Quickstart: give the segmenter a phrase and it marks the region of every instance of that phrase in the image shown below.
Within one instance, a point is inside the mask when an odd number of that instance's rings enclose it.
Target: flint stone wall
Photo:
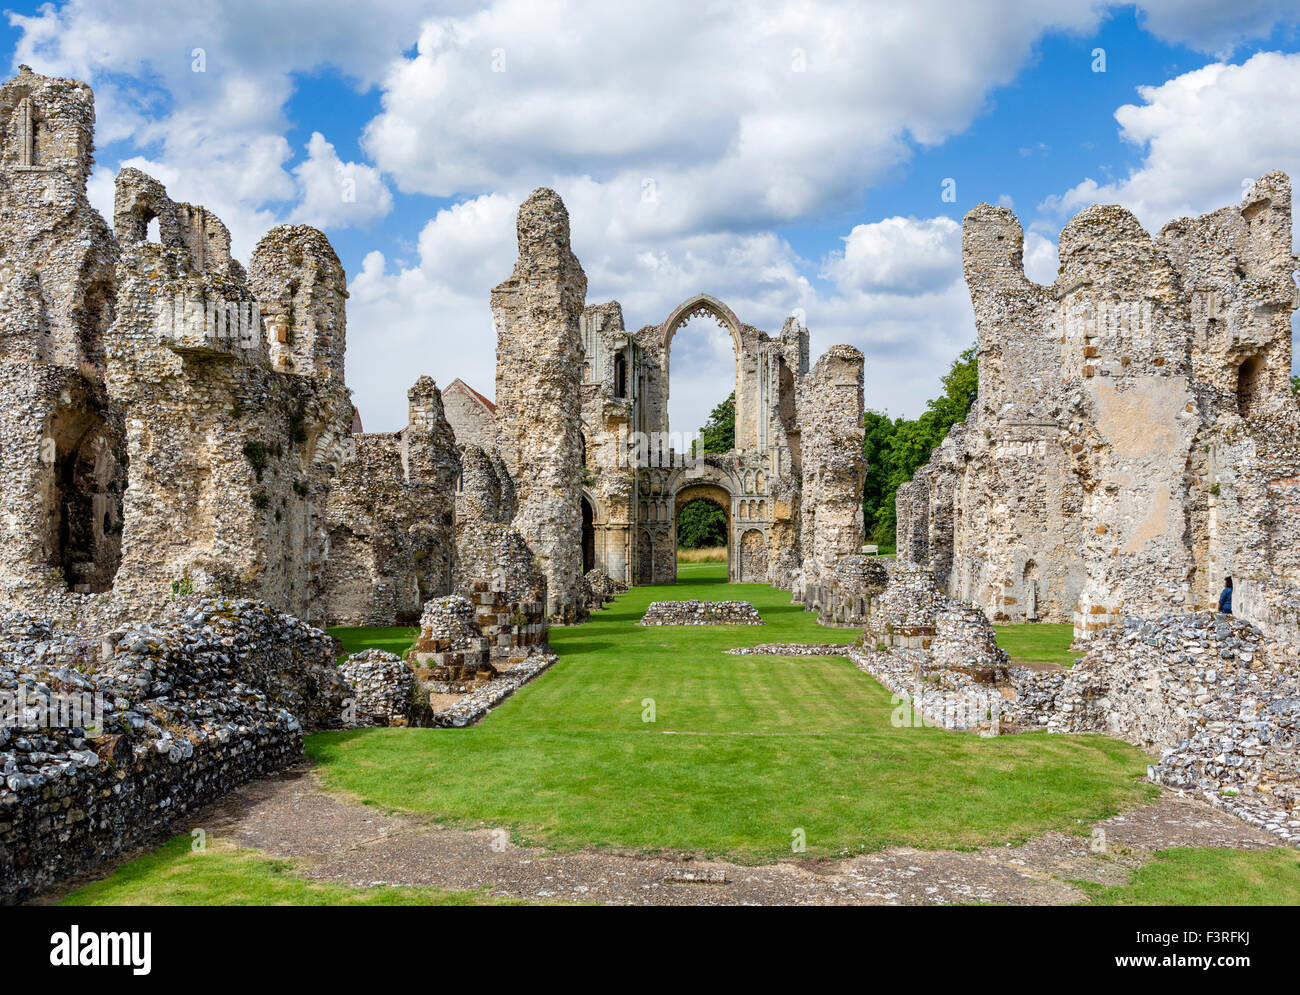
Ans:
[[[570,245],[569,216],[555,191],[539,187],[521,206],[516,219],[519,255],[512,275],[491,292],[491,307],[498,336],[496,396],[498,447],[516,489],[517,508],[513,523],[534,552],[546,578],[549,618],[566,623],[584,620],[586,613],[578,581],[582,566],[581,488],[582,484],[581,388],[582,350],[579,327],[588,281]]]
[[[724,601],[718,602],[692,600],[688,601],[653,601],[638,624],[649,626],[680,625],[761,625],[765,623],[753,605],[744,601]]]
[[[979,204],[963,222],[963,267],[976,319],[979,390],[969,413],[897,496],[899,558],[929,566],[945,594],[980,605],[993,621],[1072,620],[1081,640],[1130,616],[1151,617],[1213,606],[1226,574],[1240,583],[1300,585],[1300,415],[1289,385],[1292,345],[1291,314],[1296,305],[1289,178],[1273,171],[1255,181],[1238,205],[1170,222],[1153,237],[1122,207],[1093,205],[1071,220],[1060,236],[1061,268],[1054,286],[1035,285],[1023,272],[1023,228],[1010,210]],[[1275,625],[1266,605],[1260,624]]]
[[[198,599],[173,608],[160,622],[118,630],[95,642],[60,637],[48,622],[15,613],[0,616],[0,691],[11,704],[20,695],[27,706],[0,726],[0,903],[18,902],[70,875],[93,868],[126,849],[150,842],[178,818],[249,780],[275,771],[301,755],[303,726],[337,724],[348,690],[334,666],[335,641],[324,632],[251,601]],[[66,708],[71,696],[90,705],[79,714]],[[51,702],[63,705],[62,716],[51,715]]]
[[[1151,779],[1172,787],[1195,790],[1246,820],[1295,843],[1300,841],[1300,676],[1285,658],[1278,659],[1258,628],[1233,617],[1207,613],[1171,614],[1148,620],[1133,618],[1094,637],[1084,660],[1070,671],[1048,729],[1053,732],[1103,732],[1161,755],[1150,769]]]

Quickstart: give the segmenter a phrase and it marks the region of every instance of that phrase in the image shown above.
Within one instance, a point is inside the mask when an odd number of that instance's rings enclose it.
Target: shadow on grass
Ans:
[[[552,648],[565,654],[594,652],[616,645],[610,640],[582,640],[556,639],[557,645]]]

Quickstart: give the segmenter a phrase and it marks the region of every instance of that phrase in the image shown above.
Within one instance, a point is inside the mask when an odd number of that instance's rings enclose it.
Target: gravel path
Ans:
[[[323,792],[309,763],[301,763],[276,776],[247,785],[184,822],[239,845],[301,861],[301,872],[314,878],[364,886],[380,884],[466,889],[485,887],[494,895],[616,904],[683,905],[742,904],[917,904],[968,903],[1057,904],[1081,901],[1085,896],[1062,878],[1118,884],[1155,849],[1183,845],[1255,848],[1275,845],[1270,837],[1200,801],[1165,793],[1160,801],[1102,822],[1107,853],[1094,855],[1090,838],[1051,832],[1019,846],[993,847],[971,852],[893,849],[842,860],[792,860],[759,867],[597,850],[560,853],[514,846],[502,829],[450,830],[413,816],[391,815]]]

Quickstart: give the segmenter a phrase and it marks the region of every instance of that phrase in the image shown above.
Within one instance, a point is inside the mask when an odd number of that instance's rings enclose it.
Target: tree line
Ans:
[[[895,496],[899,486],[911,480],[916,471],[928,461],[935,448],[942,442],[951,427],[966,418],[977,393],[977,371],[975,347],[971,346],[961,353],[941,380],[943,393],[927,402],[927,409],[917,419],[891,418],[880,412],[869,410],[864,415],[865,438],[864,442],[867,470],[863,496],[864,527],[869,541],[887,549],[896,544],[896,526]]]

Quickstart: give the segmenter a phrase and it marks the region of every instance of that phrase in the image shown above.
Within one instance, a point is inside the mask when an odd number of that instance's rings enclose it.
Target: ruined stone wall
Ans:
[[[584,500],[583,519],[584,567],[601,570],[620,583],[632,582],[636,515],[636,467],[632,454],[632,437],[641,419],[642,398],[638,378],[644,379],[642,354],[632,335],[625,330],[621,306],[616,301],[585,306],[580,323],[583,357],[582,415]]]
[[[492,291],[491,305],[498,336],[496,400],[500,452],[516,490],[518,509],[513,523],[532,548],[547,578],[549,617],[564,622],[580,621],[586,613],[578,582],[582,565],[581,532],[582,442],[580,429],[582,356],[579,328],[587,280],[571,249],[568,213],[555,191],[538,188],[520,208],[517,225],[519,257],[511,277]]]
[[[707,485],[715,490],[709,495],[728,513],[729,578],[733,581],[773,583],[801,591],[800,516],[800,412],[798,384],[808,374],[808,331],[794,318],[788,319],[778,337],[742,323],[721,300],[698,293],[674,309],[662,324],[642,327],[634,336],[625,331],[621,307],[615,302],[586,306],[580,324],[584,360],[583,429],[587,456],[584,478],[594,534],[583,536],[588,562],[637,584],[670,583],[676,579],[676,514],[690,494]],[[692,457],[685,435],[671,435],[668,414],[671,342],[680,327],[695,317],[711,318],[728,331],[736,348],[737,442],[732,453]]]
[[[340,462],[329,500],[328,615],[331,624],[364,625],[415,625],[427,600],[450,593],[455,547],[455,485],[462,468],[452,432],[444,417],[438,388],[430,378],[422,377],[409,391],[409,424],[399,433],[368,433],[352,437],[349,455]]]
[[[303,730],[338,721],[347,692],[334,664],[334,641],[320,630],[254,602],[225,599],[193,599],[172,607],[158,622],[124,627],[90,643],[63,640],[50,622],[12,613],[0,618],[0,706],[6,717],[0,729],[0,905],[22,900],[72,874],[89,870],[131,847],[149,843],[176,819],[251,779],[277,770],[301,755]]]
[[[951,595],[978,603],[994,620],[1073,620],[1081,638],[1129,615],[1149,616],[1214,601],[1226,574],[1264,581],[1297,577],[1296,469],[1300,469],[1300,432],[1289,392],[1291,273],[1289,180],[1277,173],[1260,178],[1237,207],[1169,223],[1155,240],[1121,207],[1088,207],[1060,235],[1061,270],[1053,288],[1039,287],[1023,276],[1021,227],[1009,211],[980,205],[964,223],[964,265],[979,332],[979,395],[969,415],[898,497],[900,557],[927,564]]]
[[[0,583],[9,606],[37,606],[48,591],[99,593],[111,588],[121,556],[122,500],[126,474],[125,424],[104,388],[105,333],[113,317],[117,244],[102,217],[89,206],[85,184],[92,164],[94,107],[90,88],[76,81],[38,76],[25,67],[0,89],[0,353],[0,384],[6,399],[0,410],[0,480],[4,507],[0,519]]]
[[[253,255],[251,279],[230,255],[230,235],[219,219],[199,206],[172,202],[161,184],[136,169],[122,170],[116,186],[116,239],[86,201],[85,181],[92,159],[93,98],[85,85],[24,72],[0,89],[0,115],[4,120],[0,211],[13,222],[0,231],[6,277],[0,284],[0,368],[11,398],[0,418],[0,462],[7,512],[0,524],[0,576],[10,604],[78,623],[108,625],[178,594],[202,590],[251,595],[310,619],[322,617],[326,536],[323,515],[332,463],[352,413],[343,378],[345,275],[325,237],[311,228],[287,227],[268,232]],[[263,325],[263,299],[273,327],[272,344]],[[160,243],[143,241],[157,218]]]
[[[229,266],[202,271],[185,249],[145,243],[124,246],[118,269],[118,312],[106,338],[112,347],[107,380],[111,396],[127,418],[129,477],[124,503],[123,555],[114,595],[137,605],[159,601],[175,590],[215,591],[259,598],[314,622],[323,620],[327,538],[324,517],[331,463],[350,424],[352,408],[342,380],[342,297],[346,294],[342,269],[329,249],[330,268],[318,265],[329,246],[322,235],[309,228],[272,229],[254,252],[252,285],[266,288],[299,280],[333,305],[302,309],[272,321],[292,343],[309,339],[329,354],[275,371],[259,304],[246,284],[230,277]],[[317,256],[298,255],[302,242],[315,246]]]
[[[742,625],[746,626],[766,624],[751,603],[744,601],[691,601],[651,601],[638,625],[648,626]]]
[[[457,501],[459,518],[476,521],[512,521],[534,549],[548,576],[553,621],[581,615],[581,571],[599,569],[619,583],[672,583],[676,578],[676,514],[681,493],[702,484],[716,485],[729,520],[729,580],[779,584],[803,599],[805,557],[812,556],[818,578],[844,553],[856,553],[861,545],[860,489],[862,392],[862,356],[833,351],[810,387],[808,329],[790,317],[777,337],[741,322],[723,302],[698,293],[675,308],[664,322],[628,333],[619,303],[584,304],[585,277],[570,248],[567,213],[553,191],[539,190],[520,208],[519,257],[513,276],[493,291],[492,305],[498,336],[495,414],[481,396],[457,380],[451,416],[460,444],[493,459],[504,507],[513,486],[515,515],[494,512],[496,487],[477,453],[471,451]],[[669,367],[672,338],[681,325],[701,315],[716,320],[731,336],[736,352],[736,449],[704,460],[692,459],[684,438],[672,438],[668,419]],[[818,548],[802,548],[815,531],[803,521],[803,427],[810,418],[822,462],[810,479],[825,481],[826,537]],[[839,415],[853,422],[856,439],[832,427]],[[836,451],[856,450],[857,467],[846,464]],[[847,477],[832,465],[848,466]]]

